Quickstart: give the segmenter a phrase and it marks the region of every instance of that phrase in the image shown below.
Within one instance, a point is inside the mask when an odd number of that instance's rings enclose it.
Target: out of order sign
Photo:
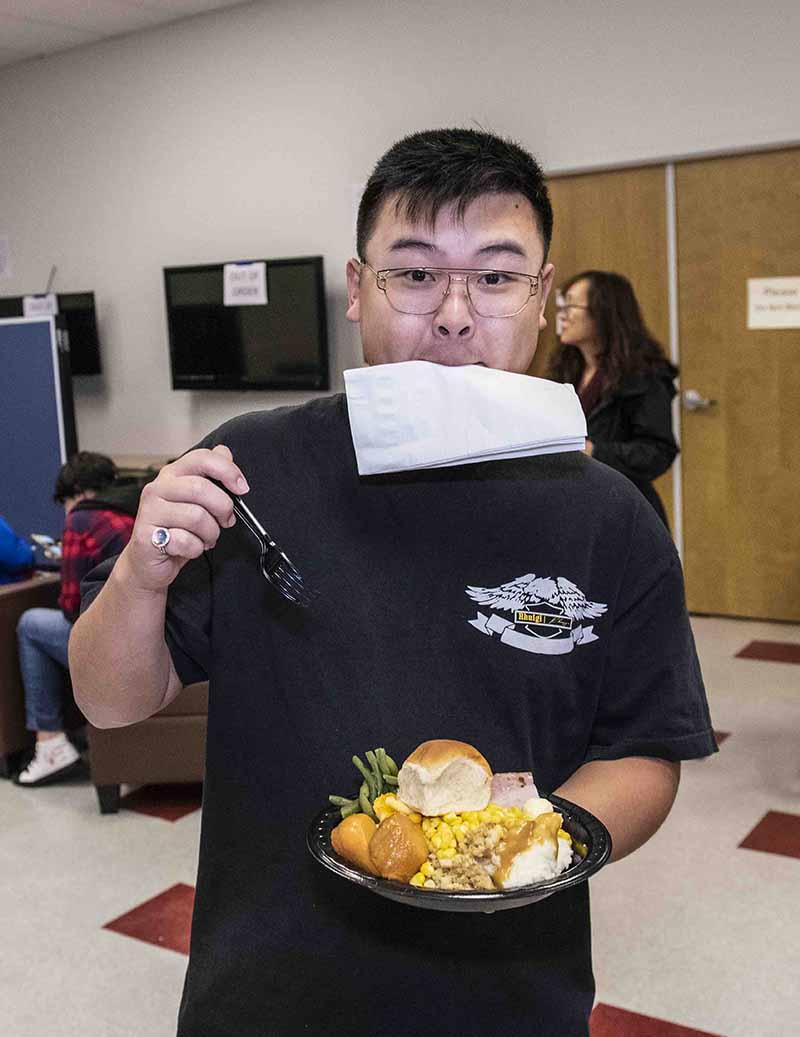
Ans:
[[[266,273],[266,262],[232,263],[224,264],[223,271],[224,282],[223,301],[225,306],[264,305],[268,304]]]

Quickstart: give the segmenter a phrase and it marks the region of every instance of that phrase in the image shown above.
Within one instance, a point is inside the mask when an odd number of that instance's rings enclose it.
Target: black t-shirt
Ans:
[[[497,771],[533,770],[539,789],[550,793],[585,761],[644,755],[676,760],[707,755],[716,750],[684,601],[680,565],[666,530],[629,481],[579,452],[364,478],[357,476],[344,396],[292,408],[251,414],[226,423],[201,444],[229,446],[252,487],[246,502],[297,566],[316,597],[308,611],[286,604],[260,575],[256,545],[242,524],[223,532],[215,549],[185,567],[169,592],[168,641],[177,671],[185,683],[210,678],[207,759],[198,881],[190,959],[179,1025],[180,1037],[385,1033],[398,1037],[422,1034],[586,1037],[593,998],[587,885],[583,885],[524,908],[484,915],[421,910],[388,901],[324,871],[304,846],[307,827],[330,793],[352,795],[360,782],[350,756],[381,745],[400,762],[423,740],[445,737],[474,743]],[[96,592],[109,566],[94,575]]]

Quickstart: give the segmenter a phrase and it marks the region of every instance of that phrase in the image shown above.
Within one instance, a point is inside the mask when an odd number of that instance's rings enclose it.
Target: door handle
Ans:
[[[713,399],[703,397],[696,389],[687,389],[682,392],[682,398],[683,408],[688,411],[705,410],[709,409],[717,405],[717,401]]]

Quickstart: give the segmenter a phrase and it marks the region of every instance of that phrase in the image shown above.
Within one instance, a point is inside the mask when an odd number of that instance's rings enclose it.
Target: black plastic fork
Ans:
[[[219,481],[212,479],[233,501],[234,513],[248,529],[257,541],[260,549],[260,569],[265,579],[287,600],[301,607],[308,607],[311,598],[305,586],[302,576],[285,553],[281,550],[266,530],[240,497],[231,492]]]

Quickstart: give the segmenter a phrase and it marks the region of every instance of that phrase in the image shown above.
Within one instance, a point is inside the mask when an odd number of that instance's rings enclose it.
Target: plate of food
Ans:
[[[438,739],[423,743],[398,767],[384,749],[368,750],[365,764],[358,755],[352,758],[363,779],[358,794],[352,798],[329,796],[329,805],[318,813],[308,829],[307,846],[313,857],[329,871],[374,893],[405,904],[434,910],[487,913],[529,905],[586,880],[605,864],[611,853],[611,838],[605,826],[587,810],[558,796],[541,797],[529,772],[495,773],[476,747],[460,741]]]

